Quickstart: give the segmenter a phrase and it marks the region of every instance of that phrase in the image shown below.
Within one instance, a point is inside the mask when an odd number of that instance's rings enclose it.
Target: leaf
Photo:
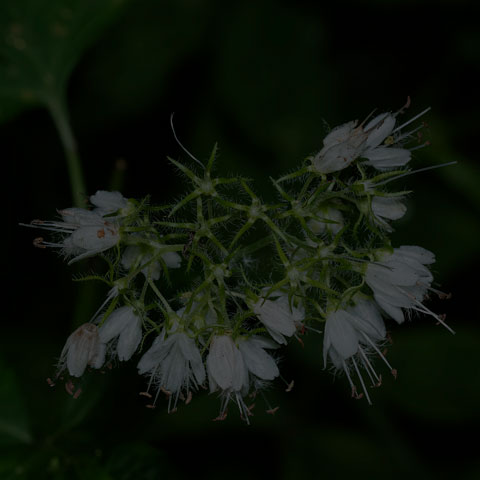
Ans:
[[[0,122],[30,106],[48,103],[52,97],[57,98],[63,96],[69,76],[85,50],[97,38],[100,33],[115,17],[126,0],[3,0],[0,5]]]
[[[25,444],[31,443],[32,439],[26,405],[15,374],[14,370],[8,367],[0,361],[0,376],[1,380],[0,385],[0,445]]]

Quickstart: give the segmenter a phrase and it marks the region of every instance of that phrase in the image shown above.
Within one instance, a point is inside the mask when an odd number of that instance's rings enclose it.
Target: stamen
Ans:
[[[418,150],[430,145],[430,143],[431,142],[427,141],[425,142],[421,145],[411,148],[408,149],[411,151],[413,151]]]
[[[354,357],[351,357],[352,361],[353,364],[360,381],[367,400],[370,405],[372,405],[372,403],[368,394],[368,392],[358,367]]]
[[[382,359],[386,364],[390,370],[391,371],[395,370],[393,368],[388,361],[381,351],[378,348],[375,344],[376,343],[372,342],[370,338],[362,331],[362,334],[367,341]]]
[[[349,382],[352,392],[352,397],[356,396],[356,388],[349,374],[347,365],[346,364],[344,360],[342,360],[343,368]]]
[[[377,183],[374,184],[374,187],[378,187],[378,186],[386,184],[397,179],[417,173],[447,166],[453,165],[459,163],[456,161],[452,161],[454,162],[449,162],[442,164],[432,166],[410,171],[404,173],[390,178],[381,182]]]
[[[367,355],[366,355],[361,347],[359,347],[359,351],[362,358],[366,367],[366,370],[370,377],[374,385],[379,386],[380,383],[380,379],[373,367],[371,363],[368,359]],[[370,369],[377,383],[376,384],[370,374],[369,369]]]
[[[455,334],[455,331],[444,322],[442,318],[437,314],[436,314],[429,309],[416,298],[408,292],[403,289],[399,287],[397,287],[399,291],[400,291],[406,295],[415,302],[418,306],[419,307],[412,307],[414,310],[431,315],[432,316],[443,326],[449,331],[453,334]]]
[[[426,113],[431,110],[431,107],[428,107],[428,108],[421,112],[417,115],[398,127],[391,132],[394,133],[399,130],[413,122],[422,116]]]

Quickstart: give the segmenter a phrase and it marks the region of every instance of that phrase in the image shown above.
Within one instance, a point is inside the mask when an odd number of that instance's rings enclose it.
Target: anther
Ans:
[[[34,239],[33,242],[34,247],[39,248],[45,249],[47,247],[42,243],[44,242],[44,238],[42,237],[38,237]]]
[[[152,395],[147,392],[139,392],[139,395],[144,396],[148,398],[152,398]]]
[[[266,410],[266,413],[273,415],[278,411],[280,407],[278,405],[277,407],[270,409]]]
[[[285,388],[285,392],[289,392],[293,389],[294,385],[294,380],[292,380],[288,385],[286,389]]]

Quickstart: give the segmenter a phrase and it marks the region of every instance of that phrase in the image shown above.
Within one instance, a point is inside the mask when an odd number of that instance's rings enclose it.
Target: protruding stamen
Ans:
[[[362,388],[365,394],[367,400],[370,405],[372,405],[371,399],[370,398],[362,376],[356,362],[354,357],[352,357],[352,362],[356,371],[358,377],[362,386]]]
[[[388,361],[384,355],[378,348],[372,340],[363,332],[361,332],[363,336],[372,347],[382,359],[386,364],[391,371],[393,370],[393,368]]]
[[[424,110],[403,124],[393,130],[392,133],[396,133],[395,132],[400,130],[404,127],[408,125],[416,120],[422,116],[426,113],[431,110],[431,107],[428,107],[428,108]]]
[[[373,386],[378,386],[381,382],[379,377],[373,367],[367,356],[361,347],[359,347],[359,351],[366,369],[367,373],[369,376],[372,382]]]

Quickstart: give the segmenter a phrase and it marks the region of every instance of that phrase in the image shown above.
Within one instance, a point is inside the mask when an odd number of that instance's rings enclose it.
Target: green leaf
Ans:
[[[4,121],[10,116],[33,105],[48,103],[52,97],[57,98],[63,97],[69,76],[85,50],[97,37],[102,30],[110,23],[126,0],[2,0],[0,7],[0,102],[0,121]]]
[[[1,380],[0,385],[0,445],[27,444],[31,443],[32,439],[26,405],[15,374],[14,370],[8,367],[0,360],[0,376]]]

